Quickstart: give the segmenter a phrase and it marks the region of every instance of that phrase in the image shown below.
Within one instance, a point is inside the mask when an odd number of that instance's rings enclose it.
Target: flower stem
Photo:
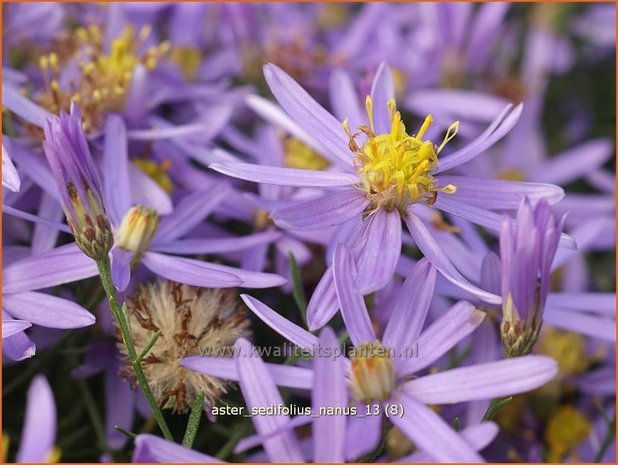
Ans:
[[[204,399],[205,395],[204,391],[200,391],[192,405],[191,410],[182,444],[186,447],[191,448],[192,446],[198,431],[202,413],[204,405]]]
[[[124,308],[121,309],[116,299],[111,277],[110,261],[107,256],[97,261],[101,282],[108,299],[110,308],[119,327],[124,345],[126,346],[130,361],[138,383],[142,390],[165,439],[173,441],[171,432],[155,399],[149,386],[141,365],[140,361],[133,342],[128,320],[125,313]]]

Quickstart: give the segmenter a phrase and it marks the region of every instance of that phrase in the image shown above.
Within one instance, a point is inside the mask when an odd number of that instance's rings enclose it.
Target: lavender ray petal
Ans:
[[[68,300],[50,295],[37,292],[22,292],[14,294],[7,294],[3,296],[3,308],[14,317],[32,322],[33,324],[45,327],[65,329],[72,328],[80,328],[89,326],[95,323],[95,317],[87,310],[76,303]]]
[[[363,297],[356,283],[357,273],[353,255],[344,244],[338,244],[334,254],[333,265],[333,277],[335,290],[341,307],[341,311],[347,331],[354,345],[358,346],[364,343],[376,341],[376,338]]]
[[[557,373],[557,363],[549,357],[531,355],[454,369],[435,374],[424,376],[406,383],[403,388],[408,394],[427,404],[446,404],[508,396],[525,392],[538,388],[555,377]]]
[[[318,339],[314,335],[288,320],[258,300],[246,294],[241,294],[242,299],[252,312],[275,331],[293,343],[303,348],[309,349],[318,344]]]
[[[287,207],[275,209],[270,216],[279,227],[286,229],[318,230],[338,225],[360,215],[368,205],[368,201],[362,192],[356,189],[347,189],[342,191],[328,194],[318,198],[294,204]]]
[[[247,163],[220,162],[218,163],[213,163],[208,167],[215,171],[236,178],[258,183],[265,183],[284,186],[307,187],[343,187],[353,185],[359,182],[358,176],[350,173],[340,173],[332,171],[321,171],[278,167],[249,164]]]
[[[19,447],[16,456],[16,462],[46,462],[49,454],[54,446],[56,438],[56,407],[52,391],[45,377],[38,374],[33,380],[28,390],[25,419]]]

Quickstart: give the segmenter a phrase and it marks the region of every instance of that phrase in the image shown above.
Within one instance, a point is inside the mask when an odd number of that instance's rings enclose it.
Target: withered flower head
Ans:
[[[210,406],[226,391],[227,382],[218,378],[198,373],[181,366],[181,360],[192,355],[226,355],[221,348],[233,346],[237,338],[248,335],[249,319],[234,289],[215,289],[201,288],[169,281],[160,281],[156,283],[140,285],[127,302],[129,319],[137,353],[141,353],[157,331],[161,330],[161,334],[142,362],[144,372],[155,398],[163,408],[170,408],[177,412],[186,412],[197,395],[202,390],[205,394],[205,403]],[[123,372],[124,376],[131,379],[133,371],[128,367]],[[127,354],[124,344],[119,343],[118,347],[126,358]],[[212,350],[221,350],[220,354]]]

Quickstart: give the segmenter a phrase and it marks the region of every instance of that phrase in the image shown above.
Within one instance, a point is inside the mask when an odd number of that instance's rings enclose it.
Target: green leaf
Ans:
[[[493,399],[490,404],[481,421],[489,421],[493,419],[499,411],[511,402],[512,397],[508,397],[506,398],[501,398]]]

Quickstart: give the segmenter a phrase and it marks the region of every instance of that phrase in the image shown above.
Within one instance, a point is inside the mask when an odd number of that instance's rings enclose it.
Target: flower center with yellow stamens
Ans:
[[[346,119],[343,124],[350,140],[349,147],[356,155],[355,166],[362,180],[360,187],[371,201],[370,209],[386,208],[390,210],[397,209],[403,212],[410,204],[422,202],[429,204],[433,203],[438,192],[453,193],[457,190],[455,186],[449,185],[440,188],[436,186],[437,182],[433,175],[438,165],[438,155],[445,145],[457,134],[459,123],[455,122],[449,127],[442,143],[439,147],[423,137],[433,121],[432,115],[426,117],[417,135],[409,135],[398,111],[394,99],[389,100],[388,105],[391,123],[391,132],[382,134],[375,134],[373,118],[373,103],[369,95],[366,99],[366,107],[371,127],[362,126],[358,129],[368,137],[361,148],[355,141],[357,134],[352,134]]]
[[[287,137],[284,142],[285,152],[284,159],[284,163],[286,167],[301,169],[318,170],[323,170],[329,166],[329,162],[308,146],[296,138],[291,137]]]
[[[538,343],[537,353],[549,356],[557,361],[559,370],[558,379],[563,379],[575,375],[583,373],[589,367],[589,361],[586,352],[585,342],[584,337],[574,332],[562,331],[546,326]]]
[[[134,253],[136,260],[141,254],[147,250],[159,224],[159,216],[153,209],[143,206],[134,206],[127,211],[116,233],[116,244],[120,247]]]
[[[133,159],[132,161],[134,165],[156,182],[165,192],[169,194],[173,191],[174,185],[167,173],[171,166],[171,160],[167,159],[160,163],[153,160],[145,159]]]
[[[188,80],[194,80],[197,76],[198,71],[202,61],[202,53],[198,48],[186,46],[178,46],[173,49],[171,53],[170,58],[178,67],[187,81]]]
[[[357,400],[369,403],[369,402],[383,400],[387,399],[396,386],[396,378],[392,360],[388,350],[378,341],[370,343],[366,343],[354,348],[351,357],[350,390],[353,397]]]
[[[122,110],[131,84],[135,68],[140,64],[149,70],[153,69],[161,58],[169,49],[169,43],[165,42],[147,49],[143,53],[139,51],[152,29],[146,26],[137,33],[133,27],[127,26],[119,37],[113,39],[109,53],[104,50],[103,31],[97,26],[77,28],[74,33],[63,42],[58,44],[55,50],[39,59],[39,63],[47,89],[37,96],[38,103],[53,113],[57,113],[62,109],[68,110],[71,101],[79,102],[84,120],[84,130],[98,130],[105,114],[109,112]],[[79,76],[65,88],[60,87],[59,63],[73,61],[79,66]]]
[[[588,437],[591,429],[591,425],[586,416],[568,404],[560,407],[554,415],[550,418],[545,431],[545,439],[548,446],[547,459],[548,462],[559,462],[563,460],[566,454],[570,452],[580,443]]]

